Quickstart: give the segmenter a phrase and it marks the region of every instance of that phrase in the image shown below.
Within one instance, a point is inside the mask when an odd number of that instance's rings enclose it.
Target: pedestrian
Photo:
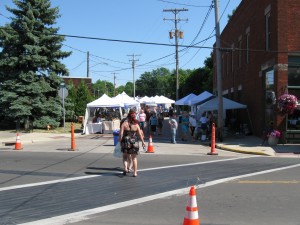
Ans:
[[[143,147],[147,146],[145,144],[143,135],[139,126],[139,122],[136,119],[136,115],[135,111],[131,110],[130,110],[128,114],[127,119],[122,123],[119,134],[119,141],[121,145],[121,150],[123,154],[123,162],[124,168],[123,175],[125,175],[129,172],[128,169],[128,156],[132,156],[131,157],[133,164],[134,173],[133,176],[137,178],[137,156],[139,152],[139,144],[138,135],[142,143]]]
[[[158,122],[157,117],[155,112],[153,112],[149,120],[149,122],[151,130],[151,134],[156,135],[156,130],[157,124]]]
[[[146,114],[145,114],[143,109],[141,109],[139,113],[139,123],[141,130],[144,130],[146,118]]]
[[[181,129],[182,133],[181,140],[183,141],[187,141],[187,135],[189,127],[189,121],[188,112],[184,111],[181,121]]]
[[[176,136],[178,125],[177,121],[176,120],[176,114],[174,114],[173,113],[172,118],[169,119],[169,121],[171,132],[171,143],[176,144]]]
[[[197,122],[195,118],[195,115],[192,111],[190,114],[189,120],[189,124],[190,132],[193,142],[195,141],[194,132],[195,134],[195,129],[197,125]]]
[[[200,120],[201,125],[200,125],[201,127],[202,135],[205,135],[205,139],[206,137],[208,126],[208,120],[206,116],[206,113],[204,112],[201,117]]]
[[[158,135],[162,135],[162,131],[164,118],[162,113],[158,115],[158,118],[157,123],[158,121],[157,125],[158,131]]]
[[[133,165],[132,158],[130,154],[127,154],[127,171],[129,172],[133,172]],[[121,118],[120,125],[120,130],[121,128],[121,127],[125,120],[126,122],[127,120],[128,114],[124,114],[123,116],[124,116],[122,120]]]
[[[147,134],[150,134],[150,129],[149,120],[151,116],[151,113],[149,108],[148,106],[145,110],[146,117],[145,126]]]

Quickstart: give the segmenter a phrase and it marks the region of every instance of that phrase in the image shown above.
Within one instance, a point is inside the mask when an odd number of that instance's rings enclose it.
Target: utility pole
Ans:
[[[220,30],[219,23],[218,0],[214,0],[215,15],[216,35],[216,51],[217,71],[217,85],[218,103],[219,101],[218,110],[218,124],[217,124],[219,140],[222,141],[223,135],[222,136],[223,122],[223,110],[222,85],[222,76],[221,71],[222,73],[221,64],[220,42]]]
[[[177,27],[178,22],[183,21],[188,21],[188,19],[183,19],[177,18],[177,14],[181,12],[182,11],[188,11],[188,9],[164,9],[163,12],[170,12],[174,13],[175,18],[173,19],[165,19],[164,17],[164,20],[169,20],[174,21],[175,25],[175,32],[169,32],[170,38],[171,39],[172,39],[174,34],[175,38],[175,44],[176,70],[176,102],[179,98],[179,66],[178,47],[178,37],[181,38],[183,37],[183,32],[178,30]]]
[[[133,57],[131,58],[133,59],[128,61],[132,61],[133,76],[133,96],[135,100],[135,62],[139,60],[137,60],[136,61],[135,56],[141,56],[139,55],[131,54],[133,55],[127,55],[129,56]]]
[[[87,77],[89,77],[89,50],[87,53]]]
[[[114,72],[115,73],[112,73],[114,76],[114,96],[116,96],[116,83],[115,82],[116,76],[114,75],[118,74]]]

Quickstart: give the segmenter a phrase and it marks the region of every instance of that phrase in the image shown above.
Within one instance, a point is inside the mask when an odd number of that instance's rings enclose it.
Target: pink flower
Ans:
[[[278,102],[278,107],[281,113],[286,114],[292,114],[297,105],[298,101],[297,97],[293,95],[285,94],[283,94],[283,95],[279,97]]]
[[[269,136],[276,137],[276,138],[280,138],[281,137],[281,133],[277,130],[272,130],[274,131],[270,132]]]

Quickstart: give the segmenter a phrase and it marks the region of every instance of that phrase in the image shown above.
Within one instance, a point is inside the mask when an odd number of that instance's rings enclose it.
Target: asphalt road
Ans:
[[[221,154],[217,156],[209,156],[202,154],[173,155],[167,154],[139,154],[139,174],[137,178],[121,175],[121,159],[112,157],[111,150],[111,140],[103,138],[81,141],[81,151],[69,152],[59,140],[32,146],[30,151],[2,151],[0,157],[0,224],[77,224],[88,225],[92,224],[109,225],[143,224],[147,225],[162,224],[182,224],[188,195],[189,187],[193,185],[197,186],[197,200],[201,224],[221,225],[228,224],[244,225],[257,224],[288,224],[299,225],[300,218],[298,206],[300,198],[300,163],[298,159],[286,158],[261,157],[237,154]],[[207,147],[203,147],[202,151],[207,152]]]

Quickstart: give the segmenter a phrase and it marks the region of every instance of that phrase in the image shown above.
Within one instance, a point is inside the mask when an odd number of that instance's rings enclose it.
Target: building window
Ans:
[[[230,53],[226,52],[226,73],[227,77],[229,73],[229,54]]]
[[[274,90],[274,70],[269,70],[271,71],[266,72],[266,89],[269,90]]]
[[[299,98],[298,99],[298,105],[297,107],[292,114],[289,114],[288,117],[287,129],[290,130],[300,129],[300,98],[299,100],[300,92],[300,56],[293,55],[295,56],[288,56],[288,93],[294,95]]]
[[[246,35],[246,62],[248,65],[249,61],[249,44],[250,32],[247,32]]]
[[[289,56],[288,59],[288,86],[299,86],[300,89],[300,56]]]
[[[267,51],[271,50],[271,21],[270,6],[266,8],[265,13],[265,31],[266,41],[265,39],[266,45],[266,49]]]
[[[234,68],[234,45],[232,45],[231,48],[232,48],[231,55],[231,71],[233,74]]]
[[[239,68],[241,68],[242,62],[242,41],[240,37],[239,41],[238,45],[239,43],[239,53],[238,64]]]

